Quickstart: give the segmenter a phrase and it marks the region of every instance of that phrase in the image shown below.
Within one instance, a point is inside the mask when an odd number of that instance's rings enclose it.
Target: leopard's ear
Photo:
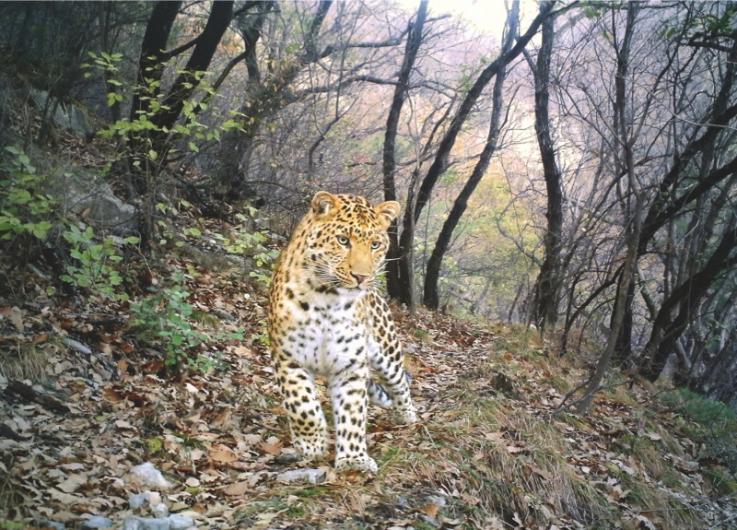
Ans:
[[[336,197],[328,192],[320,191],[315,194],[311,202],[311,207],[318,217],[324,217],[335,212],[338,206]]]
[[[400,212],[401,208],[400,204],[396,201],[386,201],[374,207],[375,210],[383,220],[385,220],[387,227],[397,218]]]

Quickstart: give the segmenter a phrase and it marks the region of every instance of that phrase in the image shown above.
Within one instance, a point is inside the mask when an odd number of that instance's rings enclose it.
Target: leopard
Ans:
[[[368,455],[367,426],[369,403],[394,411],[402,424],[417,423],[417,411],[410,394],[410,377],[405,368],[398,330],[386,300],[380,294],[377,280],[381,275],[389,246],[388,230],[401,211],[397,201],[386,201],[374,206],[363,196],[320,191],[313,196],[306,213],[296,227],[289,242],[278,258],[269,291],[268,333],[275,378],[282,397],[293,445],[297,455],[305,461],[321,460],[328,455],[328,432],[326,416],[320,402],[316,380],[324,381],[331,405],[335,436],[334,468],[338,471],[354,470],[372,474],[378,471],[376,461]]]

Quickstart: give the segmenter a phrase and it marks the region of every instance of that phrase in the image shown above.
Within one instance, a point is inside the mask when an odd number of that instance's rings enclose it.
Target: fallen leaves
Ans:
[[[223,494],[230,496],[242,496],[248,491],[252,488],[252,487],[249,481],[242,481],[235,483],[231,484],[223,489]]]
[[[210,449],[209,455],[212,460],[216,462],[225,463],[230,463],[235,462],[238,458],[237,454],[229,447],[225,445],[221,444],[214,444]]]
[[[57,485],[57,488],[63,492],[68,493],[73,493],[80,488],[85,485],[88,481],[88,477],[83,474],[71,474],[66,479]]]
[[[449,317],[419,311],[414,319],[398,314],[414,379],[411,388],[424,420],[416,430],[397,426],[390,414],[371,410],[370,451],[380,464],[380,475],[371,479],[360,473],[335,474],[328,461],[320,463],[326,477],[310,482],[292,450],[267,351],[255,340],[223,344],[220,350],[224,370],[203,375],[181,374],[176,380],[163,377],[157,352],[140,353],[135,339],[110,330],[94,339],[95,327],[68,314],[58,326],[93,351],[88,362],[74,348],[58,352],[31,310],[0,307],[5,331],[21,333],[51,353],[49,365],[57,385],[52,392],[23,382],[35,393],[52,396],[72,412],[58,415],[43,400],[27,399],[16,393],[0,405],[0,451],[13,456],[12,465],[0,460],[0,469],[24,493],[24,504],[45,517],[74,526],[90,514],[105,514],[117,522],[128,509],[129,497],[146,489],[141,482],[128,480],[128,470],[147,460],[166,473],[160,499],[173,513],[189,510],[202,515],[198,526],[267,528],[320,527],[355,520],[368,527],[405,528],[426,525],[437,527],[504,528],[509,524],[532,528],[581,528],[566,507],[529,494],[530,484],[549,486],[552,493],[564,474],[574,477],[608,502],[611,508],[638,528],[665,527],[657,516],[641,510],[631,484],[662,488],[635,454],[626,454],[624,439],[639,439],[658,449],[696,499],[705,498],[696,443],[666,440],[667,430],[656,424],[645,424],[627,406],[602,399],[591,417],[569,422],[548,415],[562,395],[549,381],[560,375],[559,368],[520,355],[511,338],[497,349],[493,333],[476,330]],[[193,297],[203,312],[217,307],[257,335],[263,316],[263,299],[236,291],[238,283],[221,274],[200,275]],[[540,443],[512,425],[520,417],[560,440],[554,467],[540,460]],[[505,517],[489,508],[490,485],[505,492]],[[490,421],[472,423],[481,402],[495,407]],[[111,374],[104,377],[96,363],[103,358]],[[665,452],[677,442],[683,447],[680,456]],[[507,466],[523,478],[509,483]],[[62,317],[64,311],[47,311],[45,318]],[[306,478],[282,482],[278,476]]]

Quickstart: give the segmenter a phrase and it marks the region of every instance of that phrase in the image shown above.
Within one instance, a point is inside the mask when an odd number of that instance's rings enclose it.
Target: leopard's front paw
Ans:
[[[355,470],[367,473],[373,474],[378,471],[378,467],[375,461],[367,455],[361,455],[359,456],[345,456],[336,458],[335,465],[336,470],[339,471]]]
[[[308,462],[310,461],[322,459],[327,453],[327,440],[323,437],[313,437],[309,438],[301,437],[296,439],[294,444],[303,459]]]
[[[401,420],[404,424],[412,424],[417,422],[418,418],[416,410],[413,405],[409,405],[409,406],[399,411],[399,415]]]

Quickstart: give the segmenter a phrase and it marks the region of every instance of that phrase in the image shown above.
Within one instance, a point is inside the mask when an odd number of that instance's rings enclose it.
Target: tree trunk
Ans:
[[[501,55],[483,70],[465,97],[452,119],[448,129],[441,139],[434,161],[423,179],[412,208],[408,197],[399,244],[400,259],[397,260],[401,275],[406,279],[401,282],[401,292],[398,299],[413,306],[414,300],[412,296],[413,286],[407,284],[412,275],[412,264],[409,255],[414,242],[414,227],[424,206],[428,203],[435,184],[447,167],[450,152],[463,125],[483,90],[502,67],[505,67],[520,54],[529,41],[534,35],[542,22],[549,14],[553,4],[546,4],[541,6],[538,14],[530,25],[526,33],[519,38],[514,46],[506,53]],[[405,214],[409,210],[413,211],[411,217]]]
[[[550,67],[554,36],[554,17],[547,17],[542,25],[542,40],[534,72],[535,94],[535,129],[540,152],[547,195],[547,209],[546,213],[547,225],[544,241],[544,258],[535,284],[531,314],[541,332],[554,327],[557,321],[560,290],[558,280],[563,218],[562,209],[562,199],[561,174],[556,161],[555,150],[550,132],[549,99]]]
[[[523,49],[536,33],[541,24],[549,15],[553,6],[552,2],[540,5],[539,13],[531,23],[526,33],[519,37],[513,47],[508,51],[500,56],[484,69],[469,90],[454,116],[448,129],[441,140],[434,160],[423,180],[417,195],[417,201],[414,214],[414,221],[417,221],[422,210],[429,200],[431,193],[438,179],[447,169],[448,158],[463,125],[485,87],[501,68],[506,66],[522,53]]]
[[[304,38],[304,52],[287,66],[278,71],[267,83],[262,83],[256,60],[255,46],[260,35],[260,29],[264,19],[257,20],[250,36],[246,41],[246,62],[249,74],[245,100],[238,111],[244,116],[241,121],[242,130],[235,129],[226,133],[221,141],[219,170],[215,178],[220,193],[229,200],[236,200],[251,196],[251,191],[245,181],[248,165],[254,142],[261,123],[265,118],[274,114],[287,105],[288,101],[284,96],[284,91],[296,78],[305,66],[319,60],[320,56],[316,48],[316,39],[333,0],[321,0]],[[261,13],[264,17],[272,7],[273,3],[269,3]]]
[[[626,83],[629,67],[631,46],[639,5],[634,2],[628,4],[625,31],[620,49],[616,45],[616,35],[614,39],[614,47],[617,57],[617,68],[615,81],[614,122],[616,134],[624,161],[618,161],[618,174],[627,175],[627,199],[623,201],[623,213],[625,217],[624,238],[627,250],[621,277],[618,283],[611,325],[605,350],[600,357],[593,375],[586,384],[584,394],[577,404],[576,409],[582,413],[588,411],[610,365],[625,323],[627,299],[637,271],[638,251],[642,227],[641,209],[644,197],[637,191],[632,148],[633,137],[631,130],[631,121],[628,115],[628,101],[626,91]]]
[[[492,156],[498,145],[501,120],[504,109],[503,94],[503,87],[506,75],[506,65],[502,65],[498,71],[495,82],[492,99],[493,106],[486,144],[472,173],[456,199],[438,237],[427,265],[424,287],[423,304],[432,309],[438,309],[439,303],[438,283],[443,258],[448,248],[453,232],[465,211],[470,197],[483,177],[487,170]],[[506,34],[500,55],[506,54],[511,48],[516,35],[519,17],[519,1],[515,0],[508,15],[506,26]]]
[[[206,26],[197,38],[197,43],[184,69],[177,77],[162,104],[162,110],[156,114],[152,121],[159,127],[170,129],[175,123],[181,112],[185,102],[193,93],[199,85],[201,79],[196,73],[206,71],[219,44],[232,19],[233,7],[233,1],[220,0],[213,2]],[[153,149],[161,148],[160,144]]]
[[[671,293],[671,294],[662,304],[653,326],[649,340],[644,350],[640,373],[653,382],[660,376],[668,358],[675,348],[675,342],[687,326],[690,316],[698,305],[712,283],[723,271],[737,265],[737,254],[731,255],[732,251],[737,247],[737,219],[732,218],[729,229],[725,233],[716,249],[702,269],[691,276]],[[671,314],[677,305],[679,310],[675,318],[671,321]]]
[[[140,115],[150,112],[150,102],[157,97],[160,91],[158,85],[163,75],[165,64],[163,57],[170,32],[182,2],[178,1],[159,1],[154,6],[146,28],[142,43],[135,87],[133,91],[129,121],[136,121]],[[145,176],[133,166],[134,158],[129,159],[129,169],[132,175],[132,180],[128,189],[129,196],[142,195],[146,190],[146,183]],[[129,147],[131,154],[139,152],[143,149],[143,141],[138,135],[130,133],[129,138]]]
[[[397,199],[395,179],[396,160],[395,153],[395,144],[401,111],[408,91],[410,76],[422,39],[422,34],[427,13],[428,0],[421,0],[415,22],[410,24],[404,55],[387,121],[383,150],[383,171],[384,197],[387,201]],[[401,256],[399,244],[398,229],[398,223],[396,219],[389,228],[390,245],[387,254],[387,291],[391,298],[399,299],[403,281],[407,282],[408,278],[401,276],[402,269],[399,262]]]
[[[615,349],[615,358],[621,364],[626,362],[630,357],[632,353],[633,310],[633,306],[635,290],[635,280],[630,283],[625,302],[624,315],[620,333]],[[616,305],[613,310],[612,317],[610,323],[610,327],[614,327],[614,316],[617,310]],[[620,277],[620,284],[623,279]]]

